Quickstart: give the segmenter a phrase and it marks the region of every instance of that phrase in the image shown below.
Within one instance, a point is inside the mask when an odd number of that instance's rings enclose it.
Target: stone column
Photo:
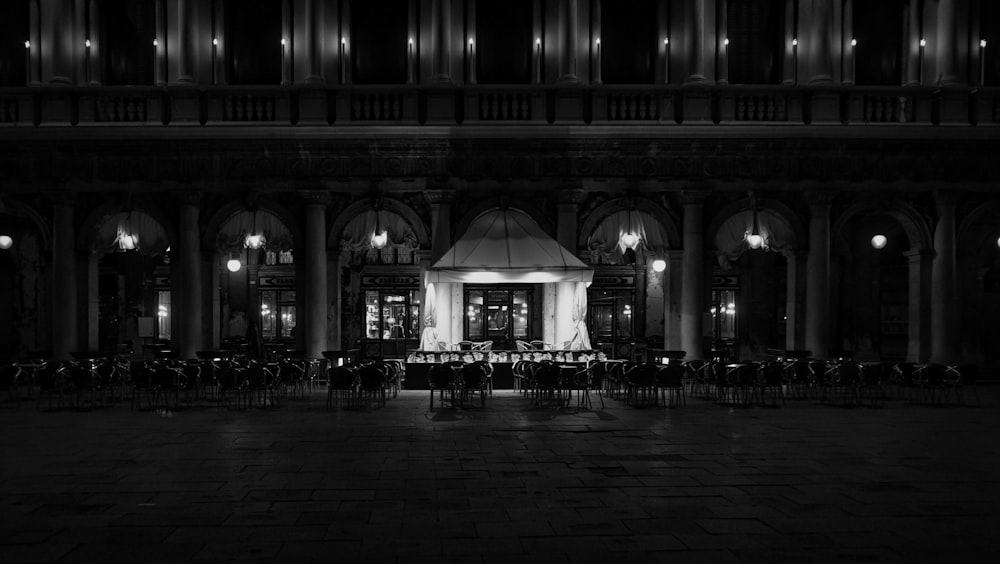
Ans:
[[[176,0],[176,4],[178,28],[178,41],[172,46],[175,53],[178,68],[176,82],[183,83],[195,83],[194,42],[196,34],[196,7],[195,0]]]
[[[785,344],[786,350],[796,350],[796,328],[797,310],[796,306],[797,302],[797,272],[798,268],[797,259],[797,254],[794,250],[783,253],[787,261],[786,288],[785,329],[786,333]]]
[[[450,205],[454,195],[451,190],[436,189],[426,191],[425,195],[431,206],[431,265],[443,256],[451,246],[451,230]]]
[[[559,77],[558,82],[567,83],[574,83],[578,81],[577,69],[578,17],[577,0],[559,0],[559,18],[558,22],[560,43],[559,58]]]
[[[590,48],[593,54],[591,58],[591,82],[594,84],[602,84],[602,61],[600,53],[600,47],[596,42],[601,39],[602,24],[601,0],[591,0],[591,25]]]
[[[932,265],[931,360],[935,362],[950,364],[958,361],[960,332],[958,324],[958,310],[956,270],[955,208],[957,199],[951,194],[937,193],[937,223],[934,233],[934,248],[935,254]]]
[[[448,84],[452,82],[451,73],[451,0],[431,0],[431,34],[432,68],[433,82],[437,83]]]
[[[78,321],[75,240],[74,213],[74,202],[68,199],[53,201],[53,257],[52,272],[53,276],[52,291],[52,354],[55,359],[71,359],[70,352],[78,349]]]
[[[704,299],[704,269],[703,196],[694,194],[682,196],[684,213],[683,226],[683,252],[682,259],[683,267],[681,285],[682,295],[681,308],[681,344],[686,353],[685,360],[702,359],[704,354],[702,342]]]
[[[809,27],[809,34],[801,34],[808,38],[808,42],[804,40],[802,53],[807,55],[808,84],[827,83],[833,82],[834,72],[833,56],[831,48],[835,43],[834,0],[800,0],[800,21],[806,23]]]
[[[100,299],[99,290],[99,265],[100,255],[94,252],[89,252],[80,263],[85,266],[84,276],[86,280],[85,287],[87,303],[85,332],[86,350],[91,351],[98,351],[100,347],[99,338]]]
[[[323,83],[321,67],[322,69],[321,44],[323,35],[322,28],[323,21],[320,12],[317,8],[317,0],[305,0],[305,26],[304,33],[305,51],[304,55],[306,75],[302,81],[309,83]]]
[[[196,352],[204,346],[203,325],[203,308],[201,280],[201,253],[199,219],[201,192],[190,191],[177,194],[179,201],[179,235],[177,245],[177,264],[176,271],[172,273],[173,305],[170,315],[174,321],[178,339],[178,351],[181,359],[196,359]]]
[[[681,294],[683,267],[683,251],[669,250],[665,258],[668,264],[664,273],[664,329],[665,345],[668,350],[684,350],[682,341],[680,304],[684,303]]]
[[[925,249],[905,252],[909,265],[908,298],[908,331],[907,362],[925,362],[927,358],[928,341],[927,336],[930,324],[931,313],[927,288],[927,281],[932,277],[930,273],[933,251]]]
[[[809,253],[807,261],[806,314],[806,330],[805,345],[813,357],[824,358],[828,355],[831,323],[829,307],[830,296],[829,287],[830,255],[830,203],[833,194],[822,192],[807,193],[807,199],[810,209],[809,238]]]
[[[75,15],[77,0],[40,0],[40,21],[42,25],[42,36],[39,43],[32,43],[32,49],[41,54],[41,62],[43,70],[43,79],[53,84],[75,84],[79,68],[84,50],[83,38],[77,31]]]
[[[208,309],[204,309],[203,322],[201,327],[202,335],[206,336],[205,343],[209,349],[215,350],[221,346],[221,329],[222,317],[220,296],[221,274],[220,270],[224,267],[220,262],[220,258],[215,249],[201,251],[199,256],[201,268],[201,294],[202,304],[208,304]]]
[[[937,54],[936,60],[937,76],[924,78],[924,84],[956,85],[973,83],[963,79],[968,60],[968,53],[966,31],[969,21],[961,15],[969,10],[967,0],[939,0],[936,12],[938,37],[934,49]]]
[[[568,189],[559,192],[557,207],[558,211],[557,222],[557,241],[564,247],[576,256],[578,250],[577,235],[578,224],[577,209],[578,204],[583,194],[582,189]]]
[[[920,0],[910,0],[907,12],[908,18],[907,25],[904,29],[906,48],[903,53],[904,72],[902,74],[903,85],[911,86],[929,82],[924,74],[924,65],[921,56],[921,48],[919,44],[921,37],[921,24],[920,17],[922,13],[919,7]]]
[[[322,191],[302,191],[299,196],[305,201],[304,262],[303,269],[304,281],[303,285],[305,296],[304,300],[305,310],[299,319],[304,322],[304,340],[306,358],[320,358],[327,345],[327,289],[326,208],[330,200],[329,193]]]
[[[706,0],[695,0],[686,7],[688,16],[685,28],[690,35],[687,39],[687,75],[685,82],[691,83],[706,82],[705,61],[705,50]]]

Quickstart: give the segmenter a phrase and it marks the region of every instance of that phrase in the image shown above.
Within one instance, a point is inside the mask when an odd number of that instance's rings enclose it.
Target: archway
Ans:
[[[831,250],[831,280],[837,280],[831,291],[831,356],[851,356],[859,360],[924,361],[929,350],[929,328],[930,310],[929,295],[931,254],[925,251],[931,248],[930,229],[916,211],[905,202],[861,202],[849,208],[834,223]],[[873,240],[874,235],[885,236],[884,246],[876,249]]]
[[[680,349],[679,280],[679,254],[671,249],[680,241],[678,230],[668,210],[647,198],[626,198],[610,200],[596,208],[581,225],[580,244],[595,271],[594,282],[588,290],[588,323],[593,347],[611,357],[628,358],[645,355],[648,350]]]
[[[47,277],[45,273],[51,250],[50,228],[35,210],[11,201],[0,202],[0,284],[0,319],[10,321],[0,325],[0,364],[17,359],[40,358],[51,356],[45,349],[50,347],[44,312],[48,309],[43,304],[43,298],[48,292]]]
[[[802,341],[802,299],[804,263],[798,251],[803,229],[790,211],[778,202],[770,200],[760,203],[752,196],[724,207],[710,226],[716,251],[710,294],[710,306],[713,356],[731,359],[761,359],[785,355],[787,351],[799,349]]]
[[[995,322],[1000,316],[1000,202],[980,206],[972,211],[961,224],[957,237],[958,259],[958,289],[960,316],[964,321],[960,324],[962,351],[962,357],[968,362],[983,365],[986,370],[1000,370],[1000,323]]]

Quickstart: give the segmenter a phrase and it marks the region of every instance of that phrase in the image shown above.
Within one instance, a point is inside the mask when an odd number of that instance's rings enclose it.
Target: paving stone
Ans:
[[[819,562],[842,561],[920,562],[997,560],[996,528],[1000,521],[1000,445],[993,436],[1000,424],[1000,389],[982,386],[983,408],[940,409],[890,402],[883,409],[845,409],[795,401],[780,408],[733,410],[691,397],[686,408],[634,409],[607,397],[605,410],[537,408],[518,394],[497,390],[485,408],[427,410],[427,392],[403,392],[381,409],[326,411],[322,392],[269,409],[231,411],[195,404],[175,413],[131,411],[127,402],[89,411],[38,412],[31,401],[0,410],[0,451],[17,455],[0,468],[0,562],[67,561],[147,562],[272,560],[302,562],[543,562],[550,564],[602,562]]]

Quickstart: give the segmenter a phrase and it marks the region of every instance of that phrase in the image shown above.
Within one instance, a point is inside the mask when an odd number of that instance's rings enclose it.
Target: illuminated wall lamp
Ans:
[[[871,244],[873,248],[878,249],[882,249],[886,246],[887,242],[887,237],[881,234],[875,234],[871,239]]]
[[[227,261],[226,266],[229,271],[233,273],[238,272],[242,266],[240,261],[235,258],[231,258]]]
[[[0,236],[0,250],[7,250],[11,248],[13,244],[13,238],[10,236],[5,234]]]
[[[653,271],[658,273],[663,272],[666,268],[666,261],[662,259],[655,259],[652,263],[652,267]]]

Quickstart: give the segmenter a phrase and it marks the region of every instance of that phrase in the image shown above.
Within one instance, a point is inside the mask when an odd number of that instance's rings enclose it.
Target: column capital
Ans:
[[[183,205],[190,205],[199,206],[202,200],[202,192],[195,190],[178,190],[172,192],[173,197],[180,203]]]
[[[299,200],[308,206],[321,206],[326,207],[331,203],[332,199],[330,193],[324,190],[298,190],[297,193]]]
[[[52,206],[71,207],[75,205],[78,199],[76,194],[71,192],[58,192],[54,193],[47,194],[48,199]]]
[[[923,260],[932,260],[937,254],[935,250],[931,249],[919,249],[917,250],[912,250],[901,253],[907,258],[909,263],[920,262]]]
[[[837,192],[830,190],[815,189],[804,192],[804,199],[810,206],[810,208],[817,207],[828,207],[836,196]]]
[[[937,207],[954,207],[962,200],[963,196],[962,192],[958,191],[935,190],[933,194],[935,203]]]
[[[688,206],[695,205],[699,206],[703,205],[708,196],[708,192],[686,190],[679,193],[678,198],[680,202],[683,206]]]
[[[577,205],[582,201],[584,194],[583,188],[572,188],[570,189],[566,189],[560,190],[557,194],[557,202],[561,205]]]
[[[430,204],[434,205],[445,204],[449,204],[453,202],[455,194],[453,190],[447,189],[429,189],[424,191],[425,197]]]

